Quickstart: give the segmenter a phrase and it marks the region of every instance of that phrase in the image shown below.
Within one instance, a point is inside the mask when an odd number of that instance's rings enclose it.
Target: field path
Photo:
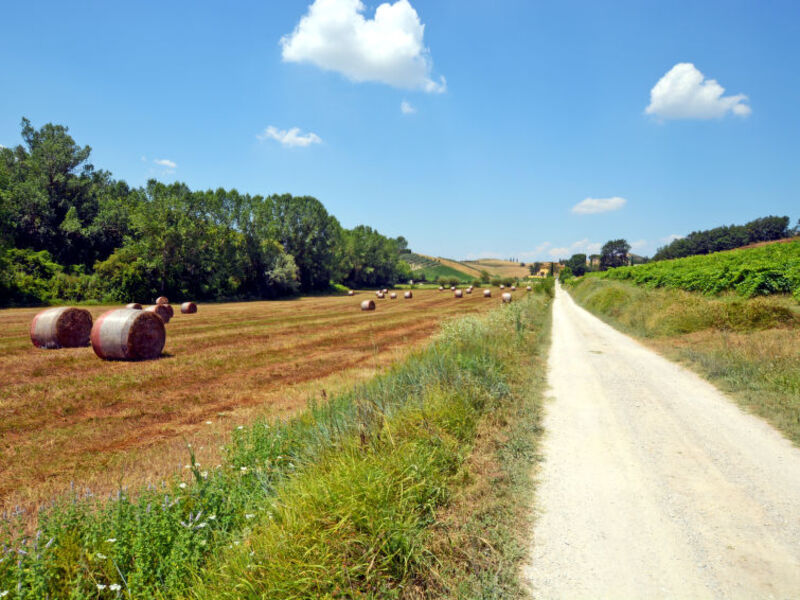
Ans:
[[[553,339],[549,362],[550,399],[545,420],[544,460],[537,490],[537,514],[531,558],[524,574],[538,598],[800,598],[800,452],[762,420],[744,413],[710,384],[688,370],[661,357],[579,308],[565,292],[558,288],[553,312]]]

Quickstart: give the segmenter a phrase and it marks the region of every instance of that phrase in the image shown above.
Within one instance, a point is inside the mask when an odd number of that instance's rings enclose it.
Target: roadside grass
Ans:
[[[40,530],[32,539],[15,536],[12,516],[3,535],[0,592],[9,591],[9,598],[135,598],[468,597],[505,597],[522,592],[516,582],[516,568],[524,554],[520,523],[524,516],[536,438],[542,369],[523,368],[539,362],[549,320],[549,294],[528,294],[526,298],[481,317],[470,317],[447,323],[434,343],[368,383],[310,408],[287,421],[257,420],[235,431],[219,465],[198,464],[189,448],[191,481],[176,481],[129,494],[122,490],[111,500],[76,495],[71,502],[57,504],[40,514]],[[492,468],[476,468],[485,462],[481,449],[493,450]],[[461,548],[448,550],[446,539],[465,539]],[[463,567],[459,551],[476,557],[470,567]]]
[[[667,356],[685,363],[728,393],[743,407],[763,417],[796,444],[800,445],[800,346],[799,340],[800,317],[794,300],[786,294],[746,299],[733,293],[714,297],[673,289],[651,289],[625,282],[589,277],[567,281],[566,287],[576,301],[595,314],[625,332],[641,338]]]

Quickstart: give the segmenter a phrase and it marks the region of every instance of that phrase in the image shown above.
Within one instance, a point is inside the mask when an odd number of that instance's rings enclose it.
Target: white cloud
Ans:
[[[440,93],[445,91],[447,85],[443,76],[436,82],[431,78],[432,64],[429,51],[423,44],[424,27],[416,11],[407,0],[398,0],[392,4],[388,2],[379,4],[372,19],[364,18],[365,5],[359,0],[315,0],[292,33],[281,38],[282,57],[285,62],[309,62],[323,69],[337,72],[356,82],[375,81],[402,88],[422,90],[426,92]]]
[[[268,126],[262,134],[257,135],[257,139],[262,140],[274,139],[286,147],[305,147],[323,142],[317,134],[310,132],[306,134],[301,134],[299,128],[295,127],[288,130],[280,130],[273,126]]]
[[[602,198],[591,198],[589,197],[575,205],[570,211],[576,214],[593,214],[619,210],[627,203],[626,199],[620,197]]]
[[[402,113],[407,115],[409,114],[413,114],[417,112],[415,107],[414,107],[408,102],[404,100],[403,100],[400,105],[400,109]]]
[[[631,250],[641,250],[647,247],[648,245],[648,241],[643,239],[639,240],[637,240],[630,243]]]
[[[715,79],[705,79],[703,74],[691,63],[678,63],[659,80],[650,92],[651,100],[645,112],[666,119],[709,119],[722,117],[729,111],[739,116],[745,117],[751,113],[751,107],[746,104],[747,96],[743,94],[723,96],[725,90]]]
[[[174,161],[167,159],[155,159],[153,162],[158,165],[165,167],[169,169],[176,169],[177,165]]]
[[[677,234],[671,234],[659,240],[659,241],[663,243],[668,244],[676,240],[681,239],[685,237]]]

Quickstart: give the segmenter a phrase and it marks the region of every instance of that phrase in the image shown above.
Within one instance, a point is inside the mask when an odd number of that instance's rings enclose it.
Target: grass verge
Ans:
[[[777,295],[745,299],[733,294],[714,297],[673,289],[650,289],[625,282],[605,280],[593,276],[570,281],[565,285],[576,301],[595,314],[625,332],[637,336],[670,358],[681,361],[731,395],[741,406],[766,419],[796,444],[800,445],[800,346],[797,342],[800,319],[795,302],[788,296]]]
[[[8,598],[201,598],[476,597],[507,597],[523,593],[516,582],[516,568],[524,553],[524,532],[519,519],[524,516],[537,430],[541,369],[524,368],[539,362],[549,317],[547,294],[530,294],[526,299],[490,313],[449,323],[434,343],[370,383],[318,405],[287,422],[259,421],[237,430],[220,466],[188,464],[194,480],[128,493],[122,490],[110,500],[79,496],[40,513],[40,531],[33,539],[14,536],[13,515],[7,517],[0,566],[0,593],[8,591]],[[463,540],[459,548],[452,547],[451,540]]]

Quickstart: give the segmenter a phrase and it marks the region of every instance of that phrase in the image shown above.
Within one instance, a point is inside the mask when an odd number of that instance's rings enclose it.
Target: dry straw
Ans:
[[[512,300],[512,294],[507,292],[502,294],[502,302],[505,303],[510,303]]]
[[[487,298],[490,298],[491,296],[491,290],[489,289],[484,289],[483,292],[483,296]]]
[[[197,306],[194,302],[189,301],[182,303],[180,309],[182,314],[193,314],[197,312]]]
[[[150,306],[145,309],[144,308],[144,312],[154,313],[162,320],[164,324],[168,323],[174,314],[174,309],[168,304],[155,304],[157,305]]]
[[[463,296],[463,291],[460,289],[456,289],[454,292],[454,297],[457,298],[462,298]]]
[[[395,299],[397,298],[397,294],[395,292],[391,292],[390,295],[390,299]]]
[[[361,310],[364,311],[370,311],[375,310],[376,305],[374,301],[370,299],[361,302]]]
[[[92,327],[92,317],[88,310],[70,307],[59,307],[44,310],[36,315],[31,324],[30,333],[32,342],[36,347],[50,349],[77,347],[87,346],[89,342],[89,337]]]
[[[404,297],[405,299],[409,299],[413,298],[413,293],[409,290],[404,293]]]
[[[91,341],[93,349],[97,356],[104,359],[117,360],[147,360],[159,357],[165,344],[166,334],[164,323],[155,312],[124,308],[109,311],[103,314],[92,327],[91,334]]]

